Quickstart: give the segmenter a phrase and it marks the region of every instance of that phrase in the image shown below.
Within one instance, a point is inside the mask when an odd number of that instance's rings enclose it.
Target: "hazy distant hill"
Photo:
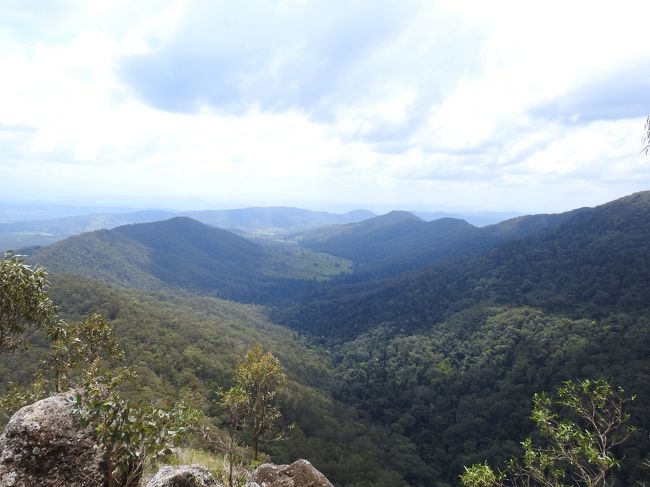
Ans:
[[[357,210],[342,214],[338,214],[294,208],[280,207],[178,212],[157,210],[113,213],[105,213],[69,216],[57,218],[20,221],[9,223],[0,223],[0,251],[31,246],[47,245],[64,238],[86,232],[102,229],[110,229],[127,224],[153,222],[170,218],[174,216],[188,216],[209,225],[253,233],[282,233],[295,232],[330,224],[354,222],[373,217],[374,213],[364,210]]]
[[[184,212],[183,214],[207,224],[229,229],[233,229],[251,232],[262,231],[270,231],[295,232],[330,224],[356,222],[375,216],[372,212],[365,210],[356,210],[343,214],[337,214],[321,211],[315,211],[289,207],[253,207],[242,209],[199,211]]]
[[[24,222],[28,221],[58,219],[66,217],[85,215],[127,213],[137,211],[133,208],[114,206],[77,206],[47,203],[10,203],[0,201],[0,223]]]
[[[499,223],[505,220],[514,218],[522,215],[521,213],[509,211],[494,212],[486,211],[466,211],[458,212],[436,211],[412,211],[413,214],[426,221],[431,221],[443,218],[449,218],[462,219],[478,227]]]
[[[256,300],[270,288],[290,286],[292,281],[317,280],[345,271],[348,266],[344,260],[303,250],[264,246],[222,229],[211,227],[187,217],[175,217],[165,221],[127,225],[111,230],[101,230],[72,237],[38,250],[29,260],[41,264],[56,273],[74,273],[122,285],[152,290],[180,288],[189,291],[208,293],[244,300]]]
[[[0,251],[7,249],[17,249],[32,246],[44,246],[77,234],[103,229],[111,229],[121,225],[147,222],[171,218],[175,213],[164,211],[137,211],[139,212],[107,213],[69,216],[58,218],[22,221],[0,224]]]
[[[0,233],[40,233],[46,235],[70,235],[102,229],[109,229],[118,226],[131,223],[141,223],[171,218],[175,213],[164,211],[141,211],[137,212],[109,214],[96,214],[66,217],[47,220],[36,220],[10,223],[0,224]]]

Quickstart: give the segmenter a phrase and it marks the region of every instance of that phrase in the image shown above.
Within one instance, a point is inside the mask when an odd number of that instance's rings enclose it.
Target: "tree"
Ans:
[[[239,436],[245,424],[248,407],[248,394],[239,386],[234,386],[227,391],[222,393],[219,405],[223,413],[223,423],[226,428],[227,436],[218,435],[213,435],[209,427],[204,427],[202,431],[204,439],[209,443],[216,446],[221,450],[225,451],[228,461],[228,485],[232,487],[236,484],[233,477],[236,453],[239,448]]]
[[[649,115],[646,119],[644,130],[643,142],[643,146],[642,151],[647,155],[650,150],[650,117]]]
[[[276,403],[276,397],[286,378],[278,359],[269,352],[264,352],[260,344],[258,344],[247,352],[245,358],[237,364],[235,372],[235,387],[243,393],[246,399],[244,425],[252,439],[254,452],[254,460],[257,460],[260,440],[276,432],[277,422],[281,416],[280,410]]]
[[[178,403],[169,409],[134,405],[120,393],[119,387],[126,380],[133,379],[134,373],[126,368],[99,372],[95,363],[89,369],[84,386],[75,394],[75,404],[82,426],[91,428],[103,452],[107,468],[108,487],[137,487],[145,470],[157,461],[163,460],[172,453],[171,447],[177,444],[181,437],[190,431],[198,416],[198,412],[188,407],[183,403]]]
[[[29,266],[20,257],[5,253],[5,258],[0,261],[0,353],[14,351],[24,346],[26,334],[33,329],[46,326],[51,320],[54,314],[54,307],[47,293],[48,284],[46,271],[42,268]]]
[[[229,464],[228,479],[230,487],[234,486],[233,471],[235,463],[235,455],[239,446],[240,434],[247,433],[253,444],[254,460],[258,460],[259,444],[263,438],[267,438],[277,431],[277,423],[281,416],[280,410],[276,403],[276,396],[286,379],[278,359],[269,352],[264,352],[259,343],[247,352],[244,358],[236,365],[235,374],[235,385],[226,391],[220,394],[219,406],[223,413],[222,422],[227,432],[227,439],[222,439],[217,436],[210,435],[209,429],[204,429],[204,436],[209,442],[217,445],[226,452]]]
[[[120,385],[126,380],[135,376],[127,367],[113,370],[104,367],[105,363],[123,356],[108,320],[97,313],[78,323],[69,324],[62,321],[52,323],[55,313],[54,307],[46,292],[48,284],[45,269],[29,267],[18,257],[7,255],[0,263],[0,352],[16,350],[24,345],[26,333],[35,328],[46,327],[51,346],[48,363],[54,373],[55,390],[59,391],[63,385],[82,385],[75,392],[75,406],[82,426],[91,428],[104,455],[107,467],[108,487],[136,487],[148,465],[171,454],[171,449],[196,420],[198,413],[180,402],[169,409],[135,405],[121,395]],[[8,413],[46,394],[47,381],[41,376],[27,389],[11,383],[8,392],[0,400],[0,412]],[[72,374],[83,368],[85,380],[72,380]]]
[[[74,376],[83,371],[87,371],[90,366],[98,361],[110,363],[123,359],[124,355],[118,344],[116,336],[111,325],[103,315],[95,313],[77,323],[58,322],[48,328],[48,337],[51,343],[48,364],[54,375],[54,388],[58,392],[64,389],[78,385],[79,379],[75,380]]]
[[[486,464],[476,464],[466,469],[460,478],[463,485],[469,487],[536,485],[554,487],[570,485],[596,487],[606,487],[614,484],[613,471],[621,465],[614,448],[624,442],[635,429],[628,424],[629,416],[625,410],[626,404],[636,398],[625,396],[623,389],[613,387],[607,380],[584,380],[577,383],[568,380],[559,388],[555,399],[544,393],[536,394],[533,399],[532,418],[540,435],[545,441],[544,446],[535,446],[530,437],[522,443],[524,449],[523,458],[510,460],[505,470],[494,471]],[[570,416],[564,417],[557,411],[562,408],[568,410]]]

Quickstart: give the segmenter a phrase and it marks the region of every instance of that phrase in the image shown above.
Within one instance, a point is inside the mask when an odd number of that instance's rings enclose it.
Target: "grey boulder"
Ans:
[[[284,465],[264,464],[259,466],[251,475],[245,487],[334,487],[327,478],[306,460],[298,460],[290,465]]]
[[[74,413],[74,409],[66,394],[59,394],[36,402],[19,410],[12,416],[0,438],[0,485],[4,487],[100,487],[106,484],[105,470],[101,451],[95,447],[95,442],[90,430],[81,428]]]
[[[215,480],[208,470],[202,467],[194,465],[188,466],[179,466],[175,467],[167,466],[162,467],[152,479],[147,483],[147,487],[224,487]]]

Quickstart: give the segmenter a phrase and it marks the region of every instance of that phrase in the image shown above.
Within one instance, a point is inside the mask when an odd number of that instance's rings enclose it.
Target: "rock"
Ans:
[[[147,487],[224,487],[215,480],[208,470],[202,467],[194,465],[182,466],[174,467],[166,466],[162,467],[152,479],[148,482]]]
[[[81,429],[74,414],[73,407],[66,394],[58,394],[22,408],[13,415],[0,438],[0,485],[4,487],[100,487],[106,485],[105,469],[101,453],[95,446],[95,441],[89,429]]]
[[[334,487],[327,478],[310,464],[307,460],[298,460],[290,465],[284,465],[264,464],[259,466],[251,475],[245,487]]]

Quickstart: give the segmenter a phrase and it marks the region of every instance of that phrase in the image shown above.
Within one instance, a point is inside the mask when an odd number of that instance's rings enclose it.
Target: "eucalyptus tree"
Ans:
[[[244,431],[251,441],[254,452],[254,461],[258,458],[260,440],[271,437],[278,431],[278,423],[282,413],[277,403],[277,395],[286,380],[286,376],[278,359],[270,352],[263,352],[262,345],[258,344],[247,352],[244,358],[236,365],[235,374],[235,385],[222,396],[222,407],[227,413],[229,426],[234,426],[231,430],[231,435],[236,433],[240,430]]]
[[[0,259],[0,354],[14,351],[25,346],[26,338],[30,331],[47,326],[51,321],[54,315],[54,306],[47,293],[48,284],[47,273],[44,268],[27,265],[19,256],[5,253],[4,259]]]
[[[614,470],[620,467],[620,460],[616,455],[616,447],[625,441],[635,429],[629,422],[630,417],[626,410],[626,405],[636,397],[626,395],[622,388],[614,387],[604,379],[575,382],[567,381],[558,390],[555,398],[545,393],[534,394],[531,417],[543,442],[537,445],[530,437],[523,441],[523,457],[509,460],[505,469],[495,471],[486,464],[476,464],[466,469],[459,479],[465,487],[502,487],[533,486],[556,487],[576,486],[587,487],[607,487],[615,484]]]

